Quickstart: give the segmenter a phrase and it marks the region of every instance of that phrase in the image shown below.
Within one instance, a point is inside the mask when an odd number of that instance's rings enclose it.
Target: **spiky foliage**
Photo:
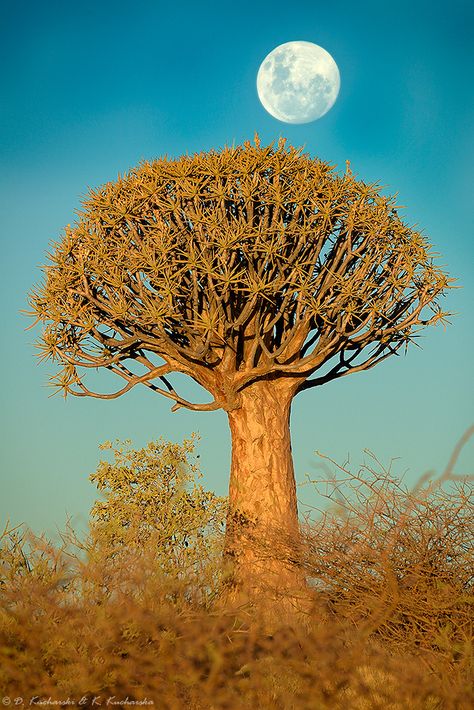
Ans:
[[[453,281],[434,265],[428,241],[399,218],[394,198],[381,195],[377,186],[358,181],[349,169],[341,176],[327,164],[284,144],[261,147],[257,137],[255,143],[191,156],[145,162],[125,176],[90,193],[74,227],[68,226],[61,241],[55,245],[44,283],[30,296],[34,316],[46,324],[40,344],[41,356],[63,363],[63,369],[52,380],[63,393],[112,399],[140,383],[175,401],[174,409],[184,406],[195,410],[232,409],[238,405],[240,391],[254,381],[278,375],[300,378],[299,391],[372,366],[410,342],[418,328],[446,319],[437,301]],[[173,371],[188,374],[213,395],[212,403],[194,404],[180,397],[166,376]],[[109,395],[90,391],[83,381],[85,371],[103,366],[125,380],[125,385]]]

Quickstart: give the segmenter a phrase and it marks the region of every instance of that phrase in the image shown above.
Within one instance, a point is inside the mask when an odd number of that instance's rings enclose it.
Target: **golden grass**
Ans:
[[[456,480],[452,468],[434,483],[423,481],[413,492],[405,489],[375,462],[353,474],[342,466],[327,492],[336,505],[303,525],[303,543],[298,552],[298,563],[304,566],[311,584],[311,609],[303,623],[276,625],[270,634],[253,606],[227,610],[217,603],[224,576],[220,561],[222,538],[216,512],[225,513],[220,500],[196,487],[183,497],[182,467],[154,465],[157,480],[167,474],[168,498],[156,487],[162,526],[171,522],[174,509],[189,533],[177,537],[149,524],[146,537],[140,536],[130,510],[130,490],[114,484],[114,471],[130,471],[142,454],[151,468],[153,447],[109,465],[105,501],[96,510],[87,539],[79,541],[69,527],[59,547],[21,528],[3,533],[0,558],[0,697],[23,698],[23,705],[44,703],[125,707],[140,703],[150,707],[189,710],[268,708],[322,710],[326,708],[466,709],[473,706],[472,570],[473,510],[468,479]],[[275,543],[261,555],[284,555],[286,545]],[[127,490],[127,520],[121,516],[120,490]],[[161,454],[174,453],[176,461],[185,450],[162,444]],[[195,520],[185,509],[186,500],[193,508],[199,500],[203,503]],[[174,567],[166,564],[174,540]],[[106,516],[108,502],[114,512],[113,521]],[[146,505],[153,506],[150,486]]]

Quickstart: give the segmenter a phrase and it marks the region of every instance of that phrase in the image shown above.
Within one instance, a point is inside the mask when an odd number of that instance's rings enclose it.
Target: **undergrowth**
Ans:
[[[313,485],[323,486],[331,505],[304,520],[297,562],[306,570],[310,603],[304,622],[267,627],[251,605],[230,609],[218,602],[227,573],[221,561],[226,501],[201,488],[192,439],[180,445],[159,441],[135,452],[128,443],[103,446],[112,449],[114,461],[103,461],[91,478],[103,495],[92,508],[88,535],[80,539],[68,523],[60,545],[33,534],[24,526],[3,531],[0,553],[0,691],[10,703],[72,705],[85,707],[142,705],[181,710],[207,710],[261,708],[303,709],[348,708],[452,709],[473,707],[472,579],[473,506],[471,482],[453,473],[457,455],[472,431],[464,436],[443,475],[432,481],[423,478],[412,491],[405,487],[373,457],[355,473],[333,462],[334,475]],[[261,555],[282,555],[287,548],[276,539]]]

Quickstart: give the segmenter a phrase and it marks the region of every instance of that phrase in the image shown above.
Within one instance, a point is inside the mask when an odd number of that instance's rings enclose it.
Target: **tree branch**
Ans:
[[[322,376],[312,379],[305,380],[297,389],[296,394],[310,388],[322,385],[330,381],[347,375],[348,374],[370,369],[371,368],[393,354],[398,354],[396,351],[404,344],[402,340],[394,346],[386,345],[382,348],[378,348],[376,354],[369,358],[363,363],[357,366],[347,366],[356,356],[360,354],[360,350],[347,361],[343,359],[341,363],[332,368],[329,372]],[[390,351],[382,354],[381,351],[387,349]],[[344,366],[348,367],[343,371],[341,371]]]

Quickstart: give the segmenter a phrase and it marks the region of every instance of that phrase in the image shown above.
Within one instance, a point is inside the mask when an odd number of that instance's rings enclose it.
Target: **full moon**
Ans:
[[[320,46],[306,41],[291,41],[278,46],[268,54],[260,66],[257,77],[257,92],[262,105],[275,118],[286,123],[299,124],[311,122],[326,114],[334,104],[338,95],[340,86],[340,74],[336,63],[330,54]]]

